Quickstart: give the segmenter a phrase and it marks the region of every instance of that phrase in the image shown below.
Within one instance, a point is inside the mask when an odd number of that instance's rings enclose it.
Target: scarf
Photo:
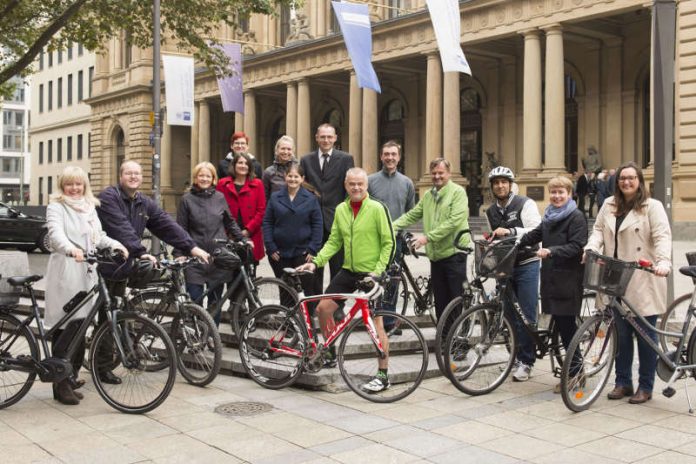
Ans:
[[[85,238],[87,244],[86,251],[90,251],[95,248],[100,238],[100,227],[93,202],[87,200],[84,196],[78,199],[74,199],[70,197],[64,196],[63,201],[66,206],[71,208],[77,212],[77,216],[81,226],[80,227],[81,233]]]
[[[573,199],[569,199],[567,203],[560,207],[556,207],[551,204],[547,206],[544,213],[543,222],[550,223],[554,223],[559,222],[564,219],[568,217],[573,211],[577,209],[576,203]]]
[[[191,186],[190,191],[193,195],[204,197],[210,197],[216,192],[216,188],[214,185],[206,189],[202,189],[196,185],[195,184]]]
[[[63,196],[64,203],[76,211],[82,213],[90,213],[94,208],[94,204],[83,196],[78,199],[74,199],[67,196]]]

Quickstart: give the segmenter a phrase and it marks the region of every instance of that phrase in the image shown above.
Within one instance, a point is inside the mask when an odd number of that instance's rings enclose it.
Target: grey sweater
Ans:
[[[390,213],[391,217],[395,220],[414,207],[415,201],[415,188],[411,179],[397,171],[393,174],[389,174],[384,170],[371,174],[368,178],[368,192],[371,197],[384,203],[387,207]]]

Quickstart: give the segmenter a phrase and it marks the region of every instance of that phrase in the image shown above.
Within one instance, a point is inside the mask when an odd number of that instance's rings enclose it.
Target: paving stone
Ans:
[[[633,441],[615,437],[605,437],[605,438],[580,445],[576,448],[582,451],[599,456],[625,462],[632,462],[652,456],[663,452],[661,448],[656,448]]]

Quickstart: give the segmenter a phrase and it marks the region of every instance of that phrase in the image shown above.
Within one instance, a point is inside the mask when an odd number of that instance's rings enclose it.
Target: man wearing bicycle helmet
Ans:
[[[499,238],[511,236],[520,236],[532,230],[540,224],[541,218],[536,203],[527,197],[513,193],[514,174],[511,169],[503,166],[499,166],[492,169],[489,174],[489,180],[495,203],[486,210],[486,214],[493,238]],[[513,288],[523,314],[528,323],[537,324],[537,306],[540,272],[540,259],[536,254],[536,250],[519,250],[512,277]],[[518,343],[516,366],[513,376],[513,381],[527,381],[536,358],[535,353],[535,344],[524,329],[518,325],[516,328]]]

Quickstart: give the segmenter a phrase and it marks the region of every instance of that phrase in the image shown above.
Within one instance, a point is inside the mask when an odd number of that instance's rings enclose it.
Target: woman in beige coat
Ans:
[[[663,204],[649,197],[641,169],[633,161],[619,167],[615,176],[615,195],[607,199],[599,212],[591,235],[585,248],[623,261],[649,260],[655,265],[655,275],[645,272],[635,272],[627,288],[625,296],[632,306],[654,326],[658,316],[666,310],[667,282],[664,277],[670,273],[672,237],[668,220]],[[657,362],[657,355],[642,338],[634,334],[634,329],[622,317],[616,317],[618,341],[618,352],[615,369],[616,375],[615,387],[607,396],[613,400],[631,396],[629,402],[635,404],[643,403],[651,399]],[[638,390],[634,392],[632,380],[633,342],[634,335],[638,343],[639,369]],[[657,343],[656,333],[638,321],[648,335]]]
[[[52,196],[47,211],[47,223],[52,250],[46,272],[45,308],[44,321],[47,326],[53,326],[65,315],[63,307],[77,292],[90,290],[97,280],[96,271],[89,269],[85,261],[86,254],[98,248],[109,248],[121,250],[126,257],[128,252],[119,242],[107,237],[100,224],[95,208],[98,202],[91,191],[87,174],[80,167],[66,167],[59,178],[59,191]],[[65,358],[67,348],[79,323],[87,314],[91,306],[85,305],[62,330],[57,330],[53,338],[53,356]],[[54,385],[54,398],[63,404],[78,404],[82,396],[79,392],[74,392],[68,379]],[[73,376],[76,378],[84,356],[84,341],[70,361],[73,367]]]

